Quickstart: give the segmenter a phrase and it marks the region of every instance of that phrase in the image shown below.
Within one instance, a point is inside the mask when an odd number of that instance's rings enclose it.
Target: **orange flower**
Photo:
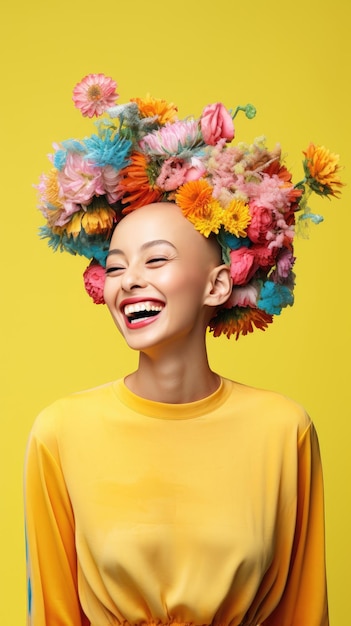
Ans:
[[[269,323],[273,322],[273,316],[257,308],[246,308],[238,306],[230,309],[221,309],[215,317],[210,322],[210,331],[212,331],[215,338],[223,334],[227,335],[228,340],[234,333],[236,336],[236,340],[239,338],[240,334],[244,336],[254,331],[255,327],[265,331]]]
[[[143,154],[135,152],[130,157],[131,163],[120,171],[121,179],[117,187],[117,191],[122,198],[121,203],[129,205],[123,209],[123,214],[127,214],[133,210],[154,202],[161,200],[163,193],[153,182],[154,177],[151,170],[148,166],[147,158]]]
[[[139,98],[132,98],[131,101],[137,103],[140,115],[143,118],[157,116],[157,122],[159,125],[163,125],[169,122],[173,122],[177,120],[177,107],[172,103],[167,103],[167,101],[162,99],[157,99],[147,95],[145,99]]]
[[[220,228],[223,215],[223,210],[220,204],[212,195],[213,188],[203,179],[190,181],[181,186],[175,194],[175,199],[177,204],[181,209],[184,215],[195,227],[198,231],[207,238],[211,232],[218,233]]]
[[[339,163],[339,155],[332,153],[323,146],[316,146],[311,142],[304,154],[306,158],[304,162],[304,169],[307,180],[307,182],[314,192],[320,195],[328,195],[337,196],[340,192],[340,188],[344,185],[337,174],[340,168]]]

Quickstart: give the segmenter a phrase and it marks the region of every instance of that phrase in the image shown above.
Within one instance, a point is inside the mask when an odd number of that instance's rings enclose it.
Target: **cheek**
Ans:
[[[118,286],[116,282],[116,280],[112,279],[113,278],[106,277],[104,287],[104,299],[107,306],[110,310],[115,305],[116,297],[118,290]]]
[[[167,275],[165,274],[162,278],[162,284],[160,281],[158,284],[159,289],[165,293],[169,297],[174,297],[179,304],[179,305],[184,306],[184,302],[190,303],[199,301],[203,293],[204,284],[203,277],[198,274],[187,267],[187,268],[180,272],[174,272]]]
[[[157,280],[153,281],[151,280],[156,288],[164,293],[165,295],[170,296],[184,292],[188,287],[189,282],[188,279],[186,269],[174,271],[174,268],[169,267],[166,271],[160,272],[157,277]]]

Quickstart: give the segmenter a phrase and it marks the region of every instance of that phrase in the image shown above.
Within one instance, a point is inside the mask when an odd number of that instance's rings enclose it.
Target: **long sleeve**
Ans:
[[[71,506],[59,464],[59,458],[55,453],[53,440],[52,450],[32,433],[27,450],[25,476],[25,503],[28,577],[28,626],[84,626],[89,624],[80,607],[77,590],[76,555],[74,539],[74,521]]]
[[[281,395],[257,390],[223,379],[221,387],[210,397],[184,405],[158,403],[137,397],[120,381],[67,397],[47,408],[35,422],[28,446],[26,469],[26,510],[32,604],[28,626],[198,626],[328,626],[324,553],[324,518],[322,474],[318,443],[314,428],[304,409]]]
[[[312,423],[305,431],[299,441],[298,456],[298,482],[296,528],[287,583],[282,598],[275,611],[264,622],[264,626],[329,626],[326,584],[324,512],[323,479],[318,440]]]

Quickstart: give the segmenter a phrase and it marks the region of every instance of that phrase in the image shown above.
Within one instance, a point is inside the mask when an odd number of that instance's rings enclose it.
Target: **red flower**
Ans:
[[[231,264],[230,271],[234,285],[245,285],[252,277],[258,268],[258,265],[255,258],[255,254],[248,248],[242,247],[236,250],[232,250],[230,253]]]
[[[89,266],[86,269],[83,275],[85,288],[88,294],[93,300],[95,304],[103,304],[105,303],[103,294],[104,290],[105,276],[105,269],[101,265],[94,261],[93,260]]]
[[[266,240],[267,232],[273,227],[274,219],[273,213],[271,209],[259,205],[259,201],[256,199],[249,203],[251,219],[247,229],[247,234],[253,243],[259,243],[263,244]]]

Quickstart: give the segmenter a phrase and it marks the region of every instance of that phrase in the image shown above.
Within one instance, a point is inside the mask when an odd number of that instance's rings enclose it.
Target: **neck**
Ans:
[[[179,404],[191,402],[204,398],[215,392],[219,385],[219,376],[209,368],[206,348],[204,343],[202,351],[190,354],[183,347],[181,351],[176,349],[163,355],[148,354],[144,352],[140,352],[138,369],[125,378],[125,382],[128,388],[136,394],[146,399],[166,403]]]

